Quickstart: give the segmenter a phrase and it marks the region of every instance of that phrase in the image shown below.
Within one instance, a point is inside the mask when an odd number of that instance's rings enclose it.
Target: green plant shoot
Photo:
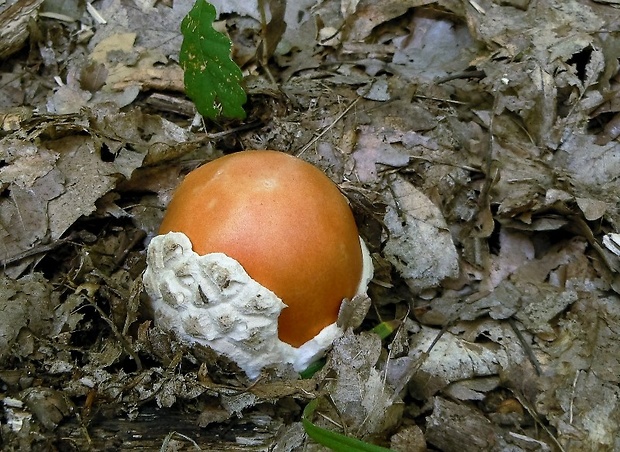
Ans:
[[[179,56],[180,64],[184,72],[184,82],[187,95],[194,102],[199,113],[210,119],[221,117],[244,119],[246,115],[243,106],[247,99],[246,94],[241,84],[243,77],[241,70],[231,58],[231,42],[227,36],[213,29],[213,22],[216,16],[216,11],[213,5],[204,0],[197,0],[193,8],[183,20],[181,26],[183,40]]]

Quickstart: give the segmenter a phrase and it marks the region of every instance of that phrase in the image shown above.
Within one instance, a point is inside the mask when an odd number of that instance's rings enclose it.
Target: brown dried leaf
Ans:
[[[103,63],[99,63],[94,61],[81,69],[79,80],[82,88],[85,90],[92,92],[96,92],[104,86],[108,75],[108,71]]]
[[[502,450],[502,440],[499,429],[478,411],[468,406],[449,401],[436,396],[433,400],[433,413],[428,419],[426,438],[429,443],[440,450],[447,452],[457,452],[462,451],[465,444],[474,450]]]
[[[55,316],[55,309],[59,303],[58,294],[52,292],[52,287],[40,273],[35,273],[23,277],[18,280],[13,280],[4,275],[0,275],[0,363],[4,362],[11,354],[11,350],[15,343],[22,328],[28,328],[32,335],[39,337],[49,337],[53,330],[53,324]]]
[[[261,63],[265,65],[274,53],[287,27],[284,17],[287,4],[284,0],[258,0],[259,9],[263,9],[264,17],[269,17],[269,20],[262,27],[262,41],[257,50],[257,55]]]
[[[344,299],[340,308],[337,321],[338,326],[345,330],[349,328],[358,328],[362,323],[366,316],[371,305],[371,299],[365,294],[363,295],[356,295],[352,300]]]
[[[616,326],[620,320],[619,301],[618,296],[606,297],[593,296],[585,296],[573,305],[569,317],[565,320],[560,321],[561,331],[558,339],[549,345],[545,351],[551,357],[546,367],[554,371],[545,374],[540,383],[541,392],[536,405],[540,413],[546,415],[557,429],[559,438],[570,437],[573,450],[593,451],[600,450],[614,450],[619,447],[620,408],[618,401],[620,394],[618,386],[620,371],[620,361],[617,357],[618,332]]]
[[[387,230],[387,242],[384,249],[385,256],[401,274],[412,291],[417,292],[436,286],[446,278],[459,276],[458,256],[449,231],[440,210],[424,195],[402,177],[396,175],[390,178],[389,187],[392,196],[388,203],[384,219]]]
[[[33,387],[23,391],[20,396],[28,408],[37,418],[42,425],[49,430],[54,430],[63,419],[71,414],[73,410],[73,406],[64,393],[53,389],[41,387]]]
[[[347,2],[350,7],[343,11],[345,19],[347,19],[347,40],[353,42],[360,42],[365,40],[371,33],[373,29],[383,23],[403,15],[411,8],[425,5],[433,2],[429,0],[383,0],[379,1],[367,0],[363,0],[358,2]]]
[[[335,378],[328,383],[330,397],[342,419],[355,436],[361,438],[376,435],[383,435],[394,427],[400,420],[403,408],[398,396],[384,382],[384,378],[375,367],[381,352],[381,340],[375,333],[363,333],[357,336],[349,328],[344,336],[335,342],[333,351],[327,364],[323,370],[323,374],[335,373]]]
[[[378,169],[378,165],[383,165],[389,168],[400,167],[408,165],[410,157],[409,152],[401,148],[396,147],[391,144],[396,140],[389,140],[385,135],[390,132],[381,132],[372,127],[364,126],[360,126],[358,137],[353,157],[355,164],[355,174],[361,183],[365,183],[376,182],[379,178]]]

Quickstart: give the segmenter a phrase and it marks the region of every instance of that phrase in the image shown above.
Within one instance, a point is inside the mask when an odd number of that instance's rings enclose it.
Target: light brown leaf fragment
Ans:
[[[423,81],[431,81],[448,74],[459,73],[465,70],[469,67],[476,45],[468,28],[465,24],[454,20],[453,16],[432,8],[419,8],[413,11],[411,22],[408,27],[411,31],[407,34],[395,38],[393,42],[397,49],[390,64],[389,68],[408,80]],[[376,3],[377,7],[381,8],[381,3]],[[407,2],[398,2],[403,6]]]
[[[28,250],[47,241],[59,239],[64,233],[80,216],[87,215],[96,210],[95,202],[113,188],[121,177],[130,178],[136,168],[141,166],[150,144],[142,141],[135,117],[114,115],[109,113],[105,116],[110,123],[115,123],[117,132],[126,129],[132,130],[131,144],[136,151],[124,147],[125,142],[113,132],[107,134],[97,123],[88,129],[91,135],[69,134],[55,141],[38,140],[36,146],[28,141],[15,139],[10,136],[3,139],[0,156],[7,164],[0,168],[0,182],[7,188],[0,199],[0,236],[4,237],[0,244],[0,259],[8,263]],[[164,145],[169,140],[167,130],[159,128],[159,134],[153,134],[148,138]],[[109,155],[101,156],[101,139],[95,135],[97,131],[104,134]],[[51,128],[63,126],[63,118],[46,125]],[[45,131],[44,124],[33,133],[41,134]]]
[[[397,387],[406,383],[414,397],[424,400],[454,382],[479,377],[490,377],[498,375],[501,368],[508,366],[509,360],[522,360],[518,353],[513,356],[509,356],[506,350],[498,346],[474,343],[462,339],[448,332],[444,333],[435,344],[439,331],[423,326],[421,331],[412,338],[411,349],[408,356],[395,361],[400,363],[400,369],[396,368],[388,375],[388,380]],[[506,345],[514,349],[507,337]],[[430,348],[430,354],[426,355]]]
[[[535,255],[535,249],[530,237],[522,233],[510,230],[506,228],[501,228],[499,233],[500,249],[499,255],[492,257],[492,261],[490,271],[490,282],[491,288],[496,287],[500,282],[508,277],[525,263],[533,259]]]
[[[201,428],[205,428],[207,426],[212,423],[221,423],[231,418],[231,414],[229,412],[218,405],[210,405],[203,408],[198,418],[198,424]]]
[[[552,425],[558,430],[558,438],[561,443],[566,444],[570,442],[571,446],[569,450],[577,450],[587,452],[594,452],[604,450],[616,450],[620,445],[620,438],[618,426],[620,425],[620,407],[618,403],[620,395],[617,385],[602,380],[594,372],[578,371],[570,381],[556,381],[549,390],[549,397],[542,398],[539,403],[543,413],[547,413]],[[549,404],[554,402],[568,408],[559,413],[549,412]]]
[[[523,291],[522,301],[523,305],[515,315],[516,319],[523,323],[527,330],[547,338],[554,337],[554,329],[551,324],[551,320],[566,309],[569,305],[575,302],[578,298],[577,292],[566,290],[563,291],[540,283],[538,287],[532,286],[526,286],[520,287]]]
[[[49,337],[52,330],[52,323],[55,315],[54,309],[58,304],[58,296],[52,292],[51,286],[41,274],[35,273],[23,277],[18,280],[13,280],[4,275],[0,276],[0,363],[4,362],[18,338],[21,329],[27,327],[36,337]]]
[[[0,157],[4,161],[4,165],[0,169],[0,183],[5,183],[14,184],[21,188],[30,189],[36,180],[48,173],[53,169],[59,155],[46,149],[40,149],[34,144],[22,140],[9,138],[4,140],[2,148],[0,151]]]
[[[356,6],[345,12],[345,18],[348,22],[347,26],[348,30],[347,36],[347,40],[354,42],[362,41],[370,35],[373,29],[381,24],[404,14],[411,8],[425,5],[433,2],[429,0],[383,0],[378,2],[371,0],[362,0],[353,4]]]
[[[385,384],[383,376],[375,367],[381,353],[381,340],[375,333],[366,333],[356,336],[349,328],[344,336],[335,342],[333,351],[324,371],[334,371],[337,377],[329,383],[329,390],[330,396],[342,417],[347,420],[348,428],[355,432],[355,436],[362,438],[371,435],[383,434],[391,429],[399,422],[403,407],[395,393]]]
[[[126,33],[119,33],[108,37],[100,41],[94,48],[90,56],[94,62],[108,66],[111,61],[117,62],[119,58],[130,53],[133,48],[136,37],[136,33],[132,32]]]
[[[579,207],[583,213],[586,220],[591,221],[597,220],[601,218],[607,211],[609,206],[606,202],[590,198],[585,198],[577,197],[576,201]]]
[[[40,387],[32,387],[23,391],[20,395],[25,404],[47,430],[54,430],[63,419],[72,413],[73,407],[66,395],[59,391],[50,388]]]
[[[91,92],[96,92],[104,86],[108,75],[108,71],[103,63],[93,61],[88,65],[81,69],[79,79],[81,88]]]
[[[399,429],[391,438],[391,449],[398,452],[427,452],[426,440],[422,429],[416,425],[408,425]]]
[[[371,305],[371,299],[365,294],[361,295],[357,295],[351,300],[345,299],[342,303],[339,311],[337,323],[343,330],[350,328],[356,329],[361,325],[366,316]]]
[[[49,204],[49,225],[51,236],[54,240],[58,238],[81,216],[89,214],[95,210],[95,201],[114,187],[116,179],[112,175],[116,172],[114,167],[102,161],[95,149],[92,141],[79,136],[65,138],[49,144],[49,148],[58,152],[61,156],[57,164],[58,169],[65,175],[65,185],[66,191],[63,196],[51,200]]]
[[[376,130],[362,125],[353,157],[355,164],[355,173],[360,182],[365,183],[376,181],[379,177],[380,164],[389,167],[399,167],[408,164],[409,160],[407,153],[393,146],[389,142],[385,142],[382,136]]]
[[[401,274],[412,291],[417,292],[436,286],[446,278],[458,276],[459,269],[457,253],[445,221],[440,210],[422,193],[402,177],[395,175],[390,179],[388,188],[392,196],[387,202],[387,207],[384,219],[387,230],[387,242],[383,252],[385,256]]]
[[[266,19],[266,23],[262,23],[262,41],[257,50],[258,57],[262,64],[266,65],[269,59],[275,51],[287,27],[284,17],[288,1],[280,0],[258,0],[258,6],[262,13],[261,15]],[[267,20],[268,12],[269,14],[269,20]]]
[[[501,450],[501,437],[493,424],[479,412],[465,405],[458,404],[436,396],[433,400],[433,413],[428,419],[426,434],[427,441],[440,450],[447,452],[461,452],[465,444],[473,450]]]
[[[91,93],[72,86],[64,85],[57,89],[52,96],[51,95],[46,104],[47,111],[48,113],[60,115],[75,114],[79,113],[82,108],[84,108],[92,97]]]

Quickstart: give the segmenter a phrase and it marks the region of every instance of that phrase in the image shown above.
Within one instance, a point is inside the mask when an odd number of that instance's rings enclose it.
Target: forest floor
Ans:
[[[0,302],[0,449],[9,450],[322,450],[303,433],[302,410],[312,398],[320,401],[313,423],[397,451],[441,450],[580,451],[620,450],[620,158],[619,10],[617,1],[541,0],[215,1],[219,29],[231,36],[234,60],[243,69],[247,116],[245,120],[196,121],[194,104],[184,95],[183,71],[178,63],[182,20],[193,6],[193,1],[98,0],[94,2],[20,0],[0,6]],[[148,243],[156,232],[172,192],[189,171],[218,156],[245,149],[274,149],[298,156],[320,167],[349,197],[361,234],[372,253],[375,275],[368,291],[372,304],[361,325],[336,341],[324,368],[306,381],[268,371],[256,382],[207,348],[184,346],[148,318],[142,281]],[[370,331],[377,324],[397,319],[395,331],[384,340]]]

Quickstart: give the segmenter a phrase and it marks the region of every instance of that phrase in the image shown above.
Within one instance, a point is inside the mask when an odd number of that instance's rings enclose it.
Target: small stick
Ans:
[[[332,123],[323,130],[320,134],[315,137],[300,150],[295,156],[299,157],[310,147],[324,135],[339,121],[358,103],[362,96],[358,96],[355,100],[351,102],[349,106],[340,114],[336,118]]]

